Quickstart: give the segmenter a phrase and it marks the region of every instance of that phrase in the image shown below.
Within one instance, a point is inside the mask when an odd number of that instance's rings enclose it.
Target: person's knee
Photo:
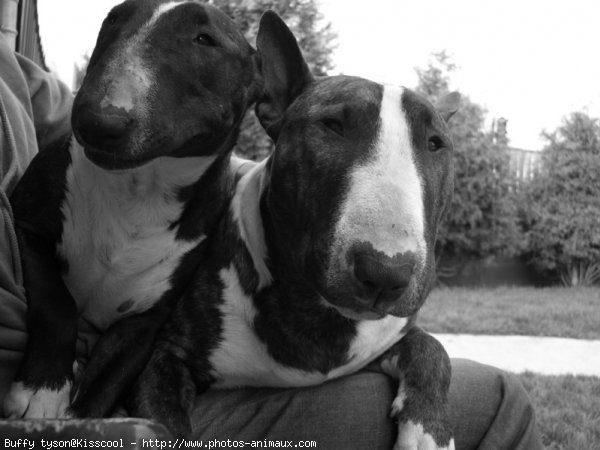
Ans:
[[[511,410],[525,421],[530,421],[535,417],[533,405],[525,389],[518,376],[512,373],[500,371],[499,375],[502,392],[503,401],[509,404]]]
[[[534,406],[519,377],[511,373],[505,372],[500,372],[499,376],[502,390],[502,401],[499,406],[496,420],[501,426],[507,430],[506,440],[511,439],[510,448],[521,449],[538,448],[539,434],[536,423],[535,412]]]
[[[530,399],[517,376],[494,367],[467,360],[452,359],[452,380],[449,398],[451,418],[455,431],[456,447],[462,449],[503,449],[532,448],[537,448],[539,438],[535,423],[535,413]]]

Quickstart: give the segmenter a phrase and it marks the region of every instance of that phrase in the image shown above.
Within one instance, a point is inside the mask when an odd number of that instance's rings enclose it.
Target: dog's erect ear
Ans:
[[[271,138],[276,139],[286,109],[302,91],[306,84],[312,81],[313,77],[304,59],[294,36],[282,19],[274,11],[267,11],[262,16],[257,37],[257,45],[259,60],[259,70],[263,79],[264,89],[263,95],[256,105],[256,113],[262,125]]]
[[[460,105],[461,95],[457,92],[452,92],[439,99],[435,106],[438,111],[446,122],[455,114],[458,109]]]

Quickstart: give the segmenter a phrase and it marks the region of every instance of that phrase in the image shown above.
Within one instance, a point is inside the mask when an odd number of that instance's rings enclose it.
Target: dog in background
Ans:
[[[219,222],[227,207],[217,194],[222,187],[214,174],[230,168],[230,153],[237,138],[240,121],[259,92],[255,53],[230,18],[217,9],[199,1],[128,0],[112,9],[104,21],[82,85],[75,99],[72,114],[73,135],[67,134],[36,156],[11,198],[24,265],[24,279],[28,304],[27,323],[29,335],[25,355],[3,406],[6,417],[49,418],[73,415],[86,417],[104,415],[103,404],[113,404],[116,382],[130,379],[113,369],[121,358],[127,359],[133,378],[144,366],[149,356],[137,342],[152,341],[169,305],[185,292],[202,254],[205,238]],[[114,325],[119,346],[101,338],[94,349],[100,356],[92,359],[82,376],[80,391],[86,394],[67,411],[72,383],[78,315],[84,317],[102,332],[125,316],[135,317],[124,326]]]

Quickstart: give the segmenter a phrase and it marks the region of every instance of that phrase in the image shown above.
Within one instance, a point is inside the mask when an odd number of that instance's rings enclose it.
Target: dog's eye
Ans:
[[[429,138],[428,145],[428,150],[432,152],[438,151],[439,150],[444,147],[444,143],[442,139],[438,136],[431,136],[433,137]]]
[[[203,33],[201,33],[195,37],[194,42],[199,45],[208,46],[216,46],[216,42],[215,41],[210,35]]]
[[[342,123],[340,120],[333,118],[325,118],[320,121],[323,125],[332,131],[341,136],[344,136],[344,128]]]

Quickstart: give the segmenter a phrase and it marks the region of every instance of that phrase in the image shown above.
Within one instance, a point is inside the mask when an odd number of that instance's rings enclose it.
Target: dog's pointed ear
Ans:
[[[267,133],[271,138],[276,139],[286,109],[302,91],[306,85],[314,79],[303,57],[294,35],[280,17],[274,11],[267,11],[262,16],[257,37],[258,62],[263,84],[263,95],[258,101],[255,108],[256,114]]]
[[[456,113],[460,105],[461,97],[458,92],[452,92],[447,94],[437,101],[436,108],[446,122]]]

